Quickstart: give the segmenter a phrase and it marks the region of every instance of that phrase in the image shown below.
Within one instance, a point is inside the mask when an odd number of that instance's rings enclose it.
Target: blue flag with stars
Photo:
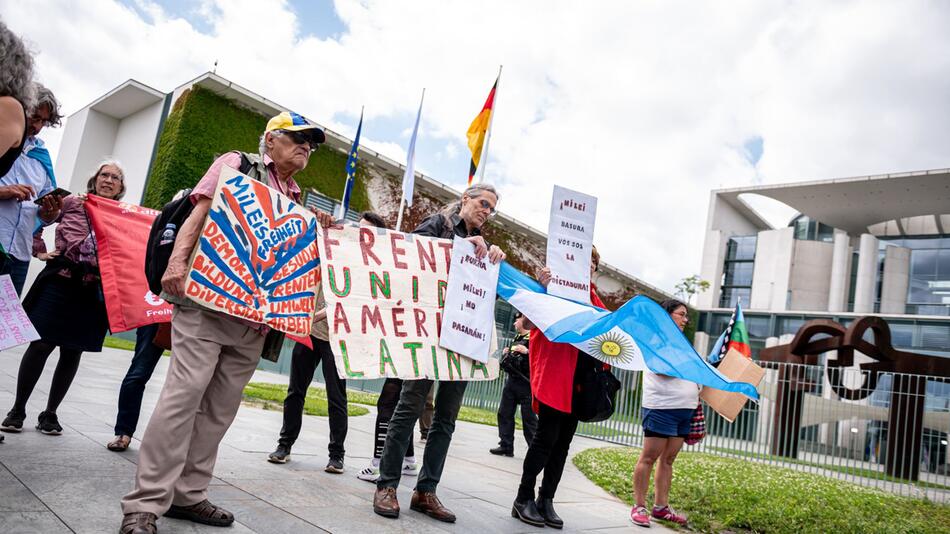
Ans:
[[[346,182],[342,200],[341,211],[339,215],[340,220],[344,218],[349,206],[356,173],[358,156],[358,150],[362,124],[363,114],[361,110],[361,114],[357,132],[346,163]]]

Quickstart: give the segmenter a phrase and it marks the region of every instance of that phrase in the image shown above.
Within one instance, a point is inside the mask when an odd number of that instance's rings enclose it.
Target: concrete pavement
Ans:
[[[265,462],[266,455],[274,449],[281,424],[281,413],[243,406],[220,448],[210,499],[234,512],[237,522],[229,529],[197,525],[179,520],[160,518],[160,533],[222,533],[397,532],[543,532],[509,517],[526,447],[519,435],[515,458],[495,457],[486,451],[497,443],[496,428],[464,422],[458,424],[439,491],[444,504],[458,514],[457,524],[443,524],[408,509],[414,477],[405,478],[398,492],[403,511],[398,521],[383,518],[372,513],[373,485],[354,477],[372,455],[374,414],[350,418],[345,475],[326,474],[327,418],[305,416],[303,431],[289,463],[280,467]],[[44,407],[50,379],[58,354],[53,354],[28,406],[28,418],[21,434],[5,434],[6,442],[0,445],[0,533],[117,532],[121,517],[119,498],[131,489],[140,439],[159,392],[170,359],[162,359],[146,392],[139,433],[128,451],[114,454],[103,446],[111,439],[119,385],[130,360],[131,352],[106,348],[101,354],[85,354],[75,381],[58,414],[65,433],[58,437],[42,435],[33,429],[38,414]],[[587,480],[569,461],[556,500],[557,510],[566,522],[565,532],[629,532],[641,530],[629,523],[629,508]],[[0,352],[0,409],[5,414],[13,402],[19,360],[25,346]],[[258,370],[254,381],[286,383],[287,377]],[[603,442],[576,437],[571,451],[604,446]],[[656,523],[651,532],[668,531]]]

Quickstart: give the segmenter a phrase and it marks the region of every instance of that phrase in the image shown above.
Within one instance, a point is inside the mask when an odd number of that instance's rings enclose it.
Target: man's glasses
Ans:
[[[482,209],[488,210],[491,215],[493,215],[497,212],[495,208],[489,201],[482,199],[479,202]]]
[[[280,130],[286,135],[288,135],[295,144],[309,144],[311,152],[316,151],[319,145],[319,144],[315,142],[310,134],[301,131]]]

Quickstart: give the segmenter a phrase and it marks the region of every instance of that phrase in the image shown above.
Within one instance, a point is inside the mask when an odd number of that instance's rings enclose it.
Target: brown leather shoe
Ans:
[[[410,509],[423,513],[437,520],[450,523],[456,522],[456,515],[442,505],[439,499],[434,492],[426,492],[414,491],[412,495]]]
[[[211,503],[206,499],[191,506],[184,506],[172,505],[164,515],[171,518],[188,520],[193,522],[215,526],[230,526],[234,521],[234,516],[231,512]]]
[[[130,513],[124,515],[120,528],[120,534],[157,534],[157,524],[156,526],[157,516],[149,512],[136,512]]]
[[[378,488],[375,493],[373,507],[376,514],[386,517],[393,518],[398,518],[400,510],[397,498],[396,488],[386,487]]]

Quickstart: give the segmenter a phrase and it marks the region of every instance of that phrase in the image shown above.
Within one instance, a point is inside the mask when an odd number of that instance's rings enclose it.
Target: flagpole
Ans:
[[[401,226],[403,214],[403,210],[406,203],[405,192],[405,183],[403,183],[402,192],[398,212],[396,227],[396,231],[401,231]],[[419,106],[420,114],[424,100],[425,88],[423,88]],[[414,158],[414,146],[412,146],[413,152],[409,154],[409,158]],[[418,114],[416,127],[418,127]],[[414,174],[414,164],[412,173]],[[407,164],[408,166],[408,159]]]
[[[481,167],[478,182],[480,183],[484,181],[485,170],[487,166],[489,145],[491,137],[493,122],[496,115],[500,84],[500,79],[502,72],[503,65],[499,65],[499,73],[496,81],[494,95],[488,128],[487,131],[485,144],[479,161]]]

